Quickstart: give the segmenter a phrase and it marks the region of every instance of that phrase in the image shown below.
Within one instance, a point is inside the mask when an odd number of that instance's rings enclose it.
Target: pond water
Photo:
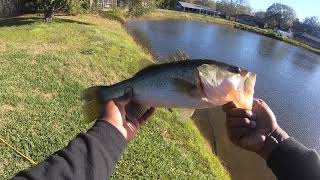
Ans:
[[[190,21],[178,20],[145,20],[141,21],[131,21],[126,24],[127,30],[134,35],[143,46],[151,50],[152,54],[159,56],[165,56],[176,52],[180,50],[187,53],[190,58],[203,58],[219,60],[228,63],[244,67],[258,74],[255,90],[255,96],[264,99],[270,106],[277,116],[278,122],[282,128],[286,130],[290,135],[307,146],[315,149],[320,153],[320,120],[319,116],[320,108],[320,56],[307,50],[273,39],[253,33],[235,29],[225,26]]]

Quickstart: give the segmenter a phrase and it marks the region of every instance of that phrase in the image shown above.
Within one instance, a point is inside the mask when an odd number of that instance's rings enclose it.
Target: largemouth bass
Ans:
[[[238,108],[251,109],[252,105],[255,81],[256,81],[256,74],[248,71],[239,67],[216,61],[210,60],[189,60],[162,64],[152,65],[141,70],[131,78],[110,86],[95,86],[87,89],[82,93],[83,106],[86,118],[90,122],[96,119],[97,115],[101,114],[102,107],[107,100],[118,98],[128,91],[132,91],[132,100],[135,105],[128,108],[127,114],[129,118],[136,118],[140,116],[150,107],[180,108],[182,113],[182,118],[187,118],[193,114],[194,109],[200,109],[220,106],[226,103],[233,101]]]

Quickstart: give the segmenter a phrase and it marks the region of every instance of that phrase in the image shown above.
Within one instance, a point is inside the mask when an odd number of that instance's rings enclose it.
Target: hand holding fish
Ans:
[[[151,107],[145,112],[143,116],[138,119],[134,119],[129,121],[127,120],[126,115],[125,106],[130,102],[131,98],[131,93],[126,93],[125,95],[116,99],[107,101],[105,104],[104,109],[99,119],[104,120],[108,122],[118,129],[128,142],[132,140],[136,136],[139,129],[141,125],[142,125],[151,117],[155,110],[155,108]]]
[[[269,107],[263,100],[259,99],[254,99],[253,104],[252,111],[238,108],[232,103],[229,103],[223,106],[223,108],[226,113],[227,120],[226,123],[228,134],[230,139],[234,144],[243,148],[247,150],[255,152],[261,156],[265,159],[267,159],[270,153],[276,147],[278,143],[288,138],[289,138],[288,134],[280,128],[277,122],[275,115]]]

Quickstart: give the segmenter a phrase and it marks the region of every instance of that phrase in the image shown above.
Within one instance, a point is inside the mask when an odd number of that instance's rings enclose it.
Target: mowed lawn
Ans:
[[[56,17],[54,23],[43,23],[41,18],[34,16],[25,16],[8,21],[0,21],[0,137],[37,162],[39,162],[51,154],[63,147],[80,132],[84,132],[93,124],[85,124],[81,111],[80,92],[87,87],[99,84],[111,84],[129,77],[146,65],[151,63],[151,57],[142,50],[127,33],[118,22],[101,18],[92,15],[77,17]],[[220,162],[205,145],[204,140],[192,121],[183,124],[177,120],[177,114],[164,109],[158,109],[156,115],[142,128],[138,137],[129,146],[119,163],[113,179],[135,179],[139,178],[156,179],[229,179],[229,175]],[[8,179],[21,170],[32,166],[32,164],[24,159],[6,145],[1,142],[0,147],[0,179]]]

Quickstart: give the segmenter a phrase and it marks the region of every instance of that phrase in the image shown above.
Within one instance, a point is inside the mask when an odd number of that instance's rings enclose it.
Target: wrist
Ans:
[[[269,156],[274,149],[276,149],[279,144],[285,140],[289,138],[289,135],[283,130],[279,127],[275,129],[271,134],[267,136],[263,146],[262,150],[259,154],[266,160],[270,157]]]
[[[107,122],[116,128],[123,136],[127,141],[126,132],[126,131],[124,127],[120,125],[118,121],[115,121],[111,119],[102,119]]]

